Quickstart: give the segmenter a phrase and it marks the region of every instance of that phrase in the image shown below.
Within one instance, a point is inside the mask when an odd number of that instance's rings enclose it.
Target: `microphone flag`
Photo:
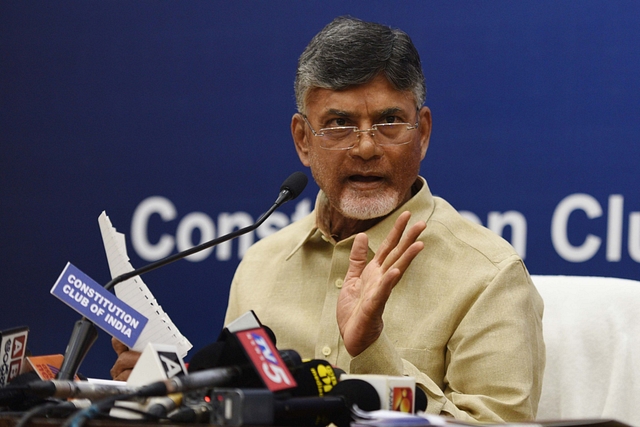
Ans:
[[[26,352],[26,348],[29,329],[25,326],[14,328],[8,330],[0,331],[0,388],[6,385],[13,379],[24,371],[24,360]]]
[[[267,330],[261,324],[253,311],[249,311],[223,329],[218,339],[223,345],[221,353],[215,363],[216,367],[235,366],[248,362],[253,369],[243,370],[243,375],[234,386],[239,387],[266,387],[269,391],[274,392],[296,388],[297,383],[282,358]]]
[[[68,262],[58,279],[52,288],[50,293],[56,297],[109,334],[122,342],[129,347],[133,347],[139,336],[147,323],[148,319],[100,285],[72,264]]]

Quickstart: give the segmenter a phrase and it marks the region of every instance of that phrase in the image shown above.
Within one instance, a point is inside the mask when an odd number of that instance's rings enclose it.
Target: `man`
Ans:
[[[544,347],[541,327],[542,303],[520,258],[508,243],[484,228],[467,221],[442,199],[433,197],[418,171],[427,150],[431,131],[431,113],[424,103],[426,91],[419,56],[409,37],[397,29],[344,17],[335,20],[314,37],[300,58],[295,86],[298,111],[292,118],[291,129],[297,153],[320,187],[313,213],[249,248],[234,277],[225,324],[251,309],[274,331],[280,348],[293,348],[306,358],[322,358],[351,373],[413,376],[428,395],[427,413],[450,415],[459,419],[493,422],[535,419],[544,365]]]

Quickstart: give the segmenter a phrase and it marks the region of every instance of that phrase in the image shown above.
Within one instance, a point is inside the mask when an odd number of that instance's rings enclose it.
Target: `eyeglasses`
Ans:
[[[375,124],[369,129],[360,129],[354,126],[346,126],[323,128],[316,132],[311,125],[306,115],[302,115],[314,136],[320,138],[320,147],[327,150],[348,150],[354,147],[358,141],[361,133],[369,133],[378,146],[398,146],[408,144],[411,140],[410,132],[419,127],[418,116],[414,125],[407,123],[385,123]]]

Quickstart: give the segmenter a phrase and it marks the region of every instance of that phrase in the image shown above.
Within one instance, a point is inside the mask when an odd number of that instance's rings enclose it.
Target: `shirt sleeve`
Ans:
[[[460,302],[469,305],[465,315],[453,333],[446,348],[444,386],[443,390],[430,378],[409,361],[402,359],[384,332],[372,346],[351,360],[350,373],[414,376],[419,387],[426,391],[428,402],[426,413],[448,415],[460,420],[491,422],[534,420],[541,389],[545,353],[542,332],[542,301],[520,259],[507,262],[474,301]]]

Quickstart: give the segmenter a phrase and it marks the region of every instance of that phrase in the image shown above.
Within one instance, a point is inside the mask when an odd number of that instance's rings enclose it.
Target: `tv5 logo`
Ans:
[[[249,357],[262,380],[270,391],[277,391],[296,387],[297,385],[291,374],[263,329],[254,329],[238,333],[237,337],[242,345],[246,353]]]

